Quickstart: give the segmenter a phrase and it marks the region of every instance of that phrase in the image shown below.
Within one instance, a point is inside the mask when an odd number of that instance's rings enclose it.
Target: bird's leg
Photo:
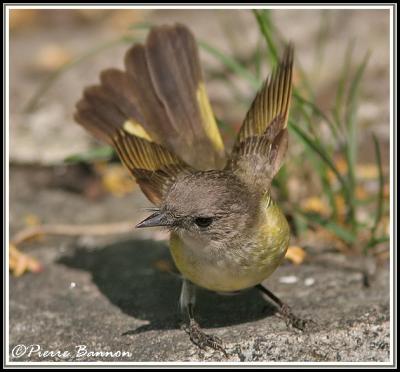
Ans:
[[[286,322],[287,326],[291,326],[300,330],[304,330],[308,324],[313,321],[308,320],[304,320],[294,315],[290,307],[276,296],[272,292],[262,285],[258,283],[255,287],[263,293],[267,295],[276,305],[280,314],[283,316]]]
[[[227,355],[222,342],[218,337],[204,333],[194,318],[195,290],[195,286],[189,281],[183,278],[182,288],[180,298],[180,306],[183,314],[187,316],[189,321],[183,328],[189,335],[191,341],[197,346],[202,349],[204,349],[207,347],[220,351],[226,355]]]

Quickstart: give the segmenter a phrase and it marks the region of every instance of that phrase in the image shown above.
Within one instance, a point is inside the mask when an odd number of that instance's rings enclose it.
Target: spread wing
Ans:
[[[123,163],[136,179],[145,195],[155,204],[159,204],[169,186],[179,176],[193,171],[191,166],[201,169],[220,168],[224,162],[224,146],[209,103],[203,81],[196,41],[189,29],[182,25],[156,27],[151,30],[145,43],[132,46],[125,55],[125,70],[107,69],[101,73],[99,85],[89,87],[85,89],[81,100],[76,105],[75,120],[99,139],[108,143],[114,147]]]
[[[133,136],[122,131],[113,136],[113,145],[123,163],[136,179],[137,182],[148,199],[158,206],[160,204],[165,194],[178,177],[188,174],[195,171],[175,155],[159,145],[141,138]]]
[[[140,106],[144,108],[143,115],[153,116],[148,111],[154,109],[155,102],[163,108],[164,114],[152,119],[160,127],[167,127],[166,122],[169,122],[169,129],[164,137],[170,148],[189,164],[199,169],[212,169],[221,168],[226,161],[224,146],[206,91],[201,69],[198,48],[195,38],[188,28],[179,24],[173,26],[162,26],[152,29],[148,36],[145,48],[147,71],[157,100],[146,100],[142,94],[137,94],[138,99],[143,101]],[[126,56],[125,61],[128,72],[133,76],[141,76],[145,69],[140,67],[139,59],[135,58],[135,47]]]
[[[293,48],[290,44],[285,51],[283,57],[274,72],[269,76],[261,89],[256,96],[246,116],[235,143],[226,168],[234,172],[241,180],[252,188],[262,192],[268,190],[273,178],[281,167],[288,145],[288,136],[287,125],[292,89]]]
[[[187,163],[199,170],[222,168],[226,161],[224,147],[205,88],[196,40],[188,28],[179,24],[172,26],[162,26],[151,28],[145,44],[135,44],[124,54],[125,70],[109,69],[101,73],[101,85],[91,89],[100,88],[102,93],[90,98],[105,107],[95,107],[111,125],[124,125],[126,130],[134,134],[144,135],[176,154]],[[96,130],[95,135],[104,140],[102,132]]]
[[[140,123],[141,115],[130,102],[119,99],[118,94],[114,94],[104,82],[111,73],[118,77],[120,72],[109,70],[102,75],[103,85],[90,87],[85,90],[82,99],[78,102],[75,117],[76,121],[97,137],[113,146],[122,162],[135,178],[144,193],[152,203],[159,205],[165,193],[178,176],[190,173],[194,170],[173,153],[161,145],[152,141],[148,133]],[[125,88],[122,84],[120,89]]]

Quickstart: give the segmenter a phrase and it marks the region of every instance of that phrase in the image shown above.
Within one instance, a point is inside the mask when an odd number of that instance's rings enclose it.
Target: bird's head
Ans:
[[[207,242],[211,240],[215,241],[228,240],[246,232],[248,227],[253,226],[259,210],[259,198],[250,192],[240,180],[232,174],[221,171],[198,172],[181,178],[174,183],[166,194],[159,208],[150,216],[138,224],[138,228],[146,227],[163,226],[179,234]]]

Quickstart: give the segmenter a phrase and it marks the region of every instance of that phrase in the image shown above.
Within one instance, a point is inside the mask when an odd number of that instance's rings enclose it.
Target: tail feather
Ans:
[[[137,101],[135,97],[135,91],[132,82],[126,72],[121,71],[117,69],[109,69],[102,71],[100,77],[101,84],[104,88],[107,92],[108,90],[110,98],[113,102],[120,110],[124,114],[125,118],[130,118],[128,119],[140,123],[144,123],[144,119],[138,107]]]
[[[179,154],[180,149],[178,147],[179,143],[174,142],[177,137],[176,133],[178,129],[174,125],[169,119],[166,113],[166,109],[156,94],[153,85],[148,67],[145,47],[139,44],[132,47],[125,55],[125,65],[127,73],[127,78],[131,83],[132,92],[134,99],[130,102],[135,102],[143,116],[143,125],[148,132],[152,134],[151,136],[153,140],[164,145],[171,150]]]
[[[213,169],[222,167],[224,160],[224,146],[212,112],[209,108],[209,102],[204,87],[196,42],[193,36],[187,28],[181,25],[163,26],[152,29],[149,34],[145,45],[135,45],[125,55],[125,66],[131,80],[135,98],[142,114],[147,129],[158,137],[159,142],[176,153],[187,162],[198,169]]]
[[[111,143],[110,137],[114,131],[121,128],[132,134],[144,133],[155,142],[162,145],[170,151],[175,153],[190,165],[198,169],[217,169],[223,167],[225,160],[224,146],[204,88],[196,41],[190,31],[184,26],[178,24],[174,26],[163,26],[152,28],[144,45],[138,44],[130,48],[125,55],[125,71],[114,69],[108,69],[102,72],[100,78],[100,85],[87,88],[84,92],[83,98],[77,105],[76,120],[101,140]],[[134,126],[136,130],[130,130]]]
[[[178,26],[174,28],[164,27],[161,33],[157,29],[150,32],[147,42],[146,49],[146,54],[150,73],[155,91],[166,109],[166,113],[170,120],[175,126],[176,130],[188,126],[190,130],[186,137],[182,139],[190,146],[195,145],[197,134],[201,139],[202,132],[200,113],[196,99],[196,90],[201,80],[200,69],[198,62],[197,49],[193,45],[195,42],[193,38]],[[165,76],[165,69],[170,72],[168,82]]]
[[[174,179],[193,170],[192,166],[198,169],[213,169],[222,167],[224,159],[224,148],[203,84],[197,48],[194,37],[186,27],[180,25],[157,27],[151,31],[145,45],[134,45],[125,55],[125,71],[110,69],[101,72],[100,85],[88,87],[84,91],[82,99],[77,103],[75,117],[76,121],[98,138],[114,147],[123,163],[133,175],[148,198],[155,204],[159,204],[166,190]]]
[[[108,124],[111,122],[120,123],[114,118],[109,121],[110,111],[104,110],[103,103],[105,102],[106,107],[109,106],[107,99],[102,98],[103,93],[101,87],[97,86],[93,86],[85,89],[83,94],[83,98],[77,103],[76,108],[77,110],[74,117],[76,121],[82,125],[88,130],[97,138],[110,144],[112,143],[112,137],[116,129],[120,126],[112,126]],[[112,111],[115,111],[114,107]]]

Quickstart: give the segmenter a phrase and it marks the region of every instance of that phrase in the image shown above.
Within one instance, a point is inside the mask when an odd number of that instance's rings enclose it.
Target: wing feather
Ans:
[[[268,190],[273,178],[281,167],[288,145],[288,138],[287,125],[292,89],[293,48],[290,44],[286,49],[282,59],[278,66],[268,78],[256,96],[245,118],[234,145],[227,167],[231,170],[249,186],[263,192]]]

